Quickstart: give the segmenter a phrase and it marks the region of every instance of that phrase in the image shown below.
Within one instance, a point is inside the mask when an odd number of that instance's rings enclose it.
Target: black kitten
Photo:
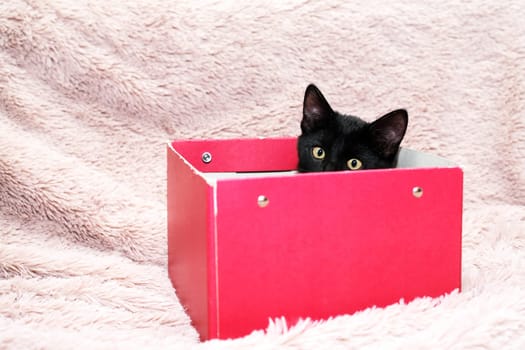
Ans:
[[[343,115],[333,110],[317,87],[311,84],[306,88],[303,107],[303,118],[301,122],[302,135],[298,138],[299,171],[303,172],[391,168],[396,166],[399,147],[406,130],[408,122],[408,115],[406,110],[400,109],[391,112],[373,122],[368,123],[355,116]]]

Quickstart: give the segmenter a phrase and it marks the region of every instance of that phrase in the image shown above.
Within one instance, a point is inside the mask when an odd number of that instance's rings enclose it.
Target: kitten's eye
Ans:
[[[315,159],[319,159],[320,160],[324,159],[326,155],[324,149],[320,147],[317,146],[312,148],[312,155]]]
[[[348,159],[347,166],[350,170],[357,170],[361,168],[362,167],[362,163],[360,160],[353,158],[349,160]]]

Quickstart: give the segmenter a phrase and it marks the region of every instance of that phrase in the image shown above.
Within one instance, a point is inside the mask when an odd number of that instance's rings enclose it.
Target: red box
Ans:
[[[301,318],[323,319],[342,314],[348,314],[372,306],[385,306],[403,299],[409,301],[420,296],[438,296],[461,287],[461,240],[463,175],[461,169],[440,158],[407,149],[401,149],[398,169],[313,173],[294,173],[297,166],[296,138],[211,140],[201,141],[174,141],[168,147],[168,253],[169,275],[178,296],[190,316],[202,339],[238,337],[267,326],[269,319],[284,316],[291,324]]]

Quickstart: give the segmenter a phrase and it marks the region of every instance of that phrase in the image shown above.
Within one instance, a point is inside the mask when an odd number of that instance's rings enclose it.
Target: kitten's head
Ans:
[[[408,116],[406,111],[401,109],[393,111],[370,123],[364,121],[357,117],[341,114],[333,110],[317,87],[309,84],[305,93],[303,108],[303,118],[301,122],[301,134],[298,139],[299,171],[303,172],[320,171],[351,170],[391,168],[396,166],[397,154],[408,123]]]

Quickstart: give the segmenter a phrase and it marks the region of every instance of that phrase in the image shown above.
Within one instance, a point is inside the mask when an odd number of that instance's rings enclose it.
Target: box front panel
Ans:
[[[267,327],[269,317],[286,316],[291,323],[302,317],[322,318],[353,312],[373,305],[382,306],[395,302],[402,298],[410,300],[418,296],[437,296],[460,287],[461,275],[461,244],[462,172],[458,168],[438,169],[414,169],[308,174],[287,177],[220,181],[217,188],[217,251],[218,325],[221,338],[242,336],[254,329]]]

